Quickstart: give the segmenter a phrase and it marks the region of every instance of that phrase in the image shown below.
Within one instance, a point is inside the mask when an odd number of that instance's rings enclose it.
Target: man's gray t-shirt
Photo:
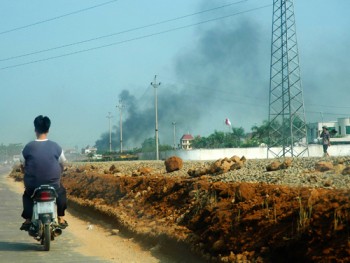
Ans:
[[[24,167],[25,173],[24,180],[24,184],[26,188],[32,190],[39,186],[43,184],[49,184],[57,188],[60,186],[60,178],[62,170],[60,164],[65,161],[65,159],[62,148],[56,143],[52,141],[48,140],[36,140],[27,144],[24,148],[22,153],[24,160]]]

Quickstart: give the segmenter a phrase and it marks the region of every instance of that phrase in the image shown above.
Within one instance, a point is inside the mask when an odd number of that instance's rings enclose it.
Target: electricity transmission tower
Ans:
[[[293,0],[273,0],[273,12],[272,33],[271,56],[270,81],[269,104],[269,139],[267,153],[268,158],[270,153],[275,157],[289,156],[293,157],[302,156],[306,153],[308,156],[307,134],[302,87],[301,86],[301,81],[299,63],[297,42],[295,22]]]

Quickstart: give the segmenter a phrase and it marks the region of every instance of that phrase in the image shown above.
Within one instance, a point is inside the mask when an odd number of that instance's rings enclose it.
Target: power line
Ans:
[[[333,106],[327,105],[313,104],[308,104],[308,106],[314,106],[321,107],[336,108],[350,108],[350,106]]]
[[[253,102],[249,102],[247,100],[257,100],[257,101],[261,102],[261,97],[249,96],[242,94],[238,94],[234,92],[226,90],[221,90],[217,89],[213,90],[212,88],[187,82],[186,85],[189,85],[198,88],[196,92],[198,93],[204,89],[208,90],[208,91],[212,90],[213,91],[211,99],[223,102],[228,102],[243,105],[248,105],[253,106],[259,108],[266,108],[266,105],[264,105],[260,103]],[[240,97],[248,99],[245,101],[243,101],[240,99],[238,100],[230,98],[225,95],[224,97],[219,97],[220,93],[224,93],[232,95],[236,98],[236,97]],[[328,115],[336,115],[349,116],[349,114],[343,113],[322,112],[323,114]],[[321,112],[319,111],[306,111],[308,110],[304,111],[309,114],[318,114]],[[328,107],[333,108],[349,108],[347,107],[340,107],[328,105]],[[310,105],[314,105],[323,106],[323,105],[314,104],[310,104]]]
[[[338,113],[325,112],[321,111],[306,111],[304,112],[310,113],[319,114],[321,113],[325,115],[337,115],[346,116],[350,116],[350,114]]]
[[[169,19],[154,23],[125,30],[97,37],[76,42],[62,45],[55,47],[37,51],[32,52],[20,55],[10,57],[2,59],[0,59],[0,63],[2,61],[6,61],[24,57],[37,54],[55,50],[81,44],[97,40],[123,34],[138,30],[147,28],[167,23],[186,18],[200,14],[201,14],[224,8],[229,6],[242,3],[247,1],[249,0],[244,0],[240,1],[231,3],[221,6],[205,10],[204,10],[194,13],[170,19]]]
[[[236,97],[242,97],[251,99],[259,101],[261,100],[261,97],[249,96],[244,94],[231,91],[227,90],[219,89],[215,89],[215,94],[222,93],[226,93],[232,95],[233,95]],[[200,92],[204,90],[211,91],[213,91],[213,89],[207,86],[200,85],[192,83],[186,82],[185,85],[193,86],[194,87],[199,89],[195,91],[198,92]]]
[[[228,15],[207,20],[196,23],[170,29],[162,31],[133,38],[116,42],[109,44],[104,45],[86,49],[80,50],[73,52],[63,54],[42,59],[40,59],[28,62],[17,64],[0,68],[0,70],[3,70],[27,65],[36,63],[55,59],[68,56],[87,52],[95,50],[113,46],[118,45],[125,43],[143,39],[163,34],[179,30],[184,29],[195,26],[228,18],[231,17],[255,11],[272,6],[271,4],[267,5],[266,5],[251,9],[235,13]]]
[[[113,0],[111,1],[105,2],[100,4],[82,9],[65,14],[51,18],[37,22],[23,26],[18,27],[0,32],[0,35],[27,28],[31,27],[48,22],[72,15],[74,15],[80,13],[96,8],[112,3],[117,1],[119,0]]]

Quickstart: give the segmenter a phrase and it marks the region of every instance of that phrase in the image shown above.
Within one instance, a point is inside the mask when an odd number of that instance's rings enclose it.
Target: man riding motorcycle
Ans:
[[[53,186],[56,190],[58,196],[56,201],[57,205],[58,224],[61,229],[66,228],[68,224],[64,217],[67,206],[66,190],[61,183],[61,174],[63,170],[63,164],[66,160],[62,148],[57,143],[47,139],[47,137],[51,123],[50,119],[46,116],[39,115],[34,119],[34,124],[36,136],[36,140],[28,143],[24,148],[22,152],[21,161],[24,171],[24,182],[25,190],[22,198],[23,202],[23,208],[22,217],[26,220],[19,229],[28,231],[30,227],[33,210],[33,200],[31,197],[35,189],[41,185],[46,184]]]

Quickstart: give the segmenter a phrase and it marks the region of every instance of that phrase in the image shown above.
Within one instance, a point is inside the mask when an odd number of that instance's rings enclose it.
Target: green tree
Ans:
[[[213,134],[209,135],[207,139],[207,148],[224,148],[225,146],[225,133],[221,131],[217,131],[215,130]]]
[[[193,141],[192,142],[192,147],[195,148],[205,148],[209,149],[218,148],[225,148],[240,147],[242,144],[246,135],[243,128],[241,127],[239,128],[232,128],[232,132],[225,133],[225,132],[215,130],[213,134],[211,134],[207,137],[198,137],[200,136],[195,137]]]
[[[263,143],[267,144],[268,143],[269,133],[269,125],[268,121],[265,120],[261,126],[254,125],[251,129],[252,133],[251,138],[252,144],[257,144],[254,146],[257,146]]]
[[[243,143],[245,138],[246,138],[246,134],[243,128],[242,127],[236,128],[232,127],[232,133],[228,133],[226,134],[225,147],[241,147]]]
[[[198,149],[202,148],[206,148],[206,139],[205,137],[197,136],[192,140],[191,144],[192,146],[192,148],[196,148]]]
[[[135,149],[135,152],[154,152],[156,151],[155,138],[146,138],[141,145],[141,149]],[[173,148],[173,147],[169,145],[165,145],[159,144],[159,151],[163,151],[172,150]]]

